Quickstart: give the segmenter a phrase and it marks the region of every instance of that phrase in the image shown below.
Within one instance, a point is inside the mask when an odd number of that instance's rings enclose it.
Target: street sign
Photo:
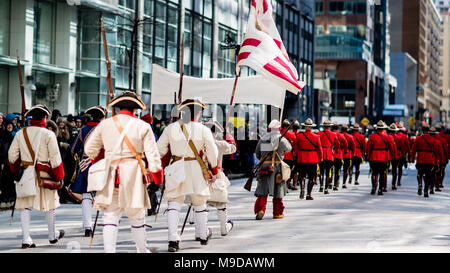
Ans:
[[[362,119],[361,122],[362,125],[366,126],[370,124],[370,120],[369,119],[365,117],[365,118]]]
[[[414,125],[416,123],[416,119],[414,117],[410,117],[407,121],[410,125]]]

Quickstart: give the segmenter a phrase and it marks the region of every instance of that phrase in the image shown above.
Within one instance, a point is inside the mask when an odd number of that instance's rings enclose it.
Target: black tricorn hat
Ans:
[[[93,113],[95,115],[94,113],[96,113],[103,117],[105,117],[107,113],[107,109],[105,107],[98,105],[99,106],[94,106],[86,110],[85,113],[88,114]]]
[[[25,116],[33,115],[34,113],[41,112],[45,114],[47,116],[51,115],[51,113],[47,106],[40,104],[33,106],[25,113]]]
[[[178,110],[180,110],[187,106],[194,105],[200,106],[203,110],[204,108],[205,110],[206,106],[200,99],[186,99],[178,106]]]
[[[109,107],[118,107],[146,110],[146,106],[144,102],[137,96],[135,92],[129,91],[124,91],[123,93],[113,99],[108,106]]]

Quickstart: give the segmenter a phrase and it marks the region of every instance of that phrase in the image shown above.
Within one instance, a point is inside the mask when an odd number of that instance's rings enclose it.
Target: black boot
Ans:
[[[177,252],[179,249],[179,241],[169,241],[168,250],[170,252]]]
[[[63,238],[65,234],[65,231],[63,230],[59,230],[59,234],[60,233],[58,237],[59,238],[57,238],[53,240],[48,241],[52,244],[56,244],[57,243],[59,239]]]
[[[422,194],[422,183],[423,177],[419,175],[417,175],[418,185],[418,195],[421,196]]]
[[[307,195],[306,200],[314,200],[311,195],[314,184],[314,180],[309,179],[311,180],[308,181],[307,190]]]
[[[378,175],[374,174],[372,174],[371,181],[372,179],[371,183],[372,181],[372,188],[370,194],[373,195],[375,194],[377,187],[377,185]]]
[[[299,198],[301,199],[304,199],[305,191],[305,178],[301,177],[300,182],[301,186],[300,184],[301,190]]]

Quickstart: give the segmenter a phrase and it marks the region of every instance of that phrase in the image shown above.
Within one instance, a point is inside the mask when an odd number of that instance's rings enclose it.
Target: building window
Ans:
[[[55,17],[56,10],[55,3],[51,2],[43,1],[35,1],[34,8],[34,32],[33,55],[33,62],[40,63],[51,64],[54,62],[53,53],[54,47],[55,25]]]
[[[318,14],[323,14],[323,2],[320,2],[316,1],[315,4],[315,13]]]
[[[10,33],[9,35],[10,21],[10,0],[2,0],[4,1],[0,1],[0,55],[9,55],[9,39]]]
[[[8,92],[9,86],[8,88],[9,82],[9,67],[7,66],[1,66],[0,64],[0,112],[4,114],[8,113]]]
[[[329,13],[332,14],[366,14],[367,7],[366,2],[357,1],[330,1],[329,4]]]
[[[219,49],[218,55],[218,78],[226,78],[235,76],[236,58],[235,50],[233,49]],[[219,27],[219,48],[220,48],[220,45],[226,46],[225,41],[228,35],[236,41],[237,37],[237,33],[231,30],[223,28],[224,27]]]

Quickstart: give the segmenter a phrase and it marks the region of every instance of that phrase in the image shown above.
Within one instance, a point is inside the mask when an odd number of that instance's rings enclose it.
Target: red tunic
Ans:
[[[354,132],[352,135],[354,136],[355,144],[356,144],[354,156],[362,158],[366,153],[367,148],[367,144],[364,135],[358,132]]]
[[[350,159],[354,156],[356,147],[356,143],[355,142],[354,137],[346,132],[344,132],[343,135],[347,141],[348,145],[348,149],[344,152],[343,158]]]
[[[446,134],[445,132],[441,131],[439,134],[442,138],[446,139],[447,145],[447,152],[448,158],[450,161],[450,135]]]
[[[322,145],[323,153],[323,159],[332,161],[334,160],[333,151],[334,150],[338,149],[340,145],[340,143],[336,134],[336,133],[332,132],[328,129],[324,131],[319,132],[320,140]]]
[[[406,158],[407,154],[411,153],[410,152],[410,145],[408,137],[403,133],[399,132],[397,132],[394,136],[397,146],[399,155],[399,158]]]
[[[395,134],[388,134],[388,136],[390,140],[393,144],[394,149],[392,151],[391,156],[391,160],[399,160],[399,155],[398,146],[396,140]]]
[[[381,161],[386,162],[392,159],[390,153],[393,149],[393,142],[385,132],[382,133],[375,133],[371,135],[370,134],[369,140],[367,144],[367,152],[369,160],[370,161]]]
[[[298,163],[319,163],[323,158],[323,152],[321,143],[319,135],[314,134],[310,130],[303,133],[296,133],[296,140],[294,146],[294,154],[296,155]]]
[[[290,143],[293,148],[296,138],[296,134],[294,132],[290,131],[288,131],[285,136],[285,137]],[[284,153],[284,159],[287,160],[293,160],[293,150],[292,150],[289,152]],[[284,133],[286,129],[285,129],[281,131],[281,135],[282,134]]]
[[[410,161],[413,162],[415,161],[416,154],[417,152],[417,158],[416,163],[432,164],[436,164],[438,160],[439,155],[435,154],[439,146],[427,132],[422,135],[417,137],[414,142],[411,152],[411,157]]]
[[[438,135],[433,135],[432,138],[435,142],[437,147],[436,148],[435,154],[437,159],[436,164],[444,164],[446,161],[446,159],[444,151],[444,147],[442,144]]]
[[[334,158],[339,159],[343,159],[344,152],[348,149],[348,143],[346,139],[343,135],[344,134],[337,132],[339,131],[332,131],[336,133],[338,140],[340,143],[340,144],[339,148],[335,149],[334,154]]]

